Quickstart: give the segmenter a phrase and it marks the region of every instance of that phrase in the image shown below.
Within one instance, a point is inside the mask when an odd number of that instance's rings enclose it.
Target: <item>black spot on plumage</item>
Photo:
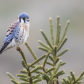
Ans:
[[[14,38],[19,39],[17,37]]]
[[[13,34],[11,33],[13,32],[9,33],[9,34]]]
[[[5,36],[8,37],[8,35]]]
[[[10,31],[13,32],[13,31],[14,30]]]
[[[13,27],[10,28],[13,29]]]

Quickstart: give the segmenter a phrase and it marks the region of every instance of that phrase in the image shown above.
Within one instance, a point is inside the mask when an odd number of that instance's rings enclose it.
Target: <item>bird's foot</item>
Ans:
[[[19,47],[16,47],[16,50],[21,52],[23,50]]]

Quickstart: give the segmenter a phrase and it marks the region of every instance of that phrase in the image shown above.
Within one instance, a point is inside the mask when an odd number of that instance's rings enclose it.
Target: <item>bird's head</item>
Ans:
[[[18,19],[21,23],[25,23],[29,22],[29,15],[27,13],[23,12],[24,13],[19,14]]]

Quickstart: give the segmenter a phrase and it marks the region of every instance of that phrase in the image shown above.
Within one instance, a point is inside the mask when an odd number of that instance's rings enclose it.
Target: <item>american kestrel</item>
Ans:
[[[26,42],[27,39],[29,35],[29,25],[30,27],[29,20],[29,15],[26,13],[25,12],[21,13],[18,17],[18,19],[13,22],[9,27],[4,40],[3,43],[2,48],[0,50],[0,54],[4,51],[15,46],[17,47],[18,46]]]

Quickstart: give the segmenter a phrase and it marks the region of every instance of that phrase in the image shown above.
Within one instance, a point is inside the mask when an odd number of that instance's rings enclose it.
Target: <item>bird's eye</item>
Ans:
[[[25,20],[25,18],[22,19]]]

